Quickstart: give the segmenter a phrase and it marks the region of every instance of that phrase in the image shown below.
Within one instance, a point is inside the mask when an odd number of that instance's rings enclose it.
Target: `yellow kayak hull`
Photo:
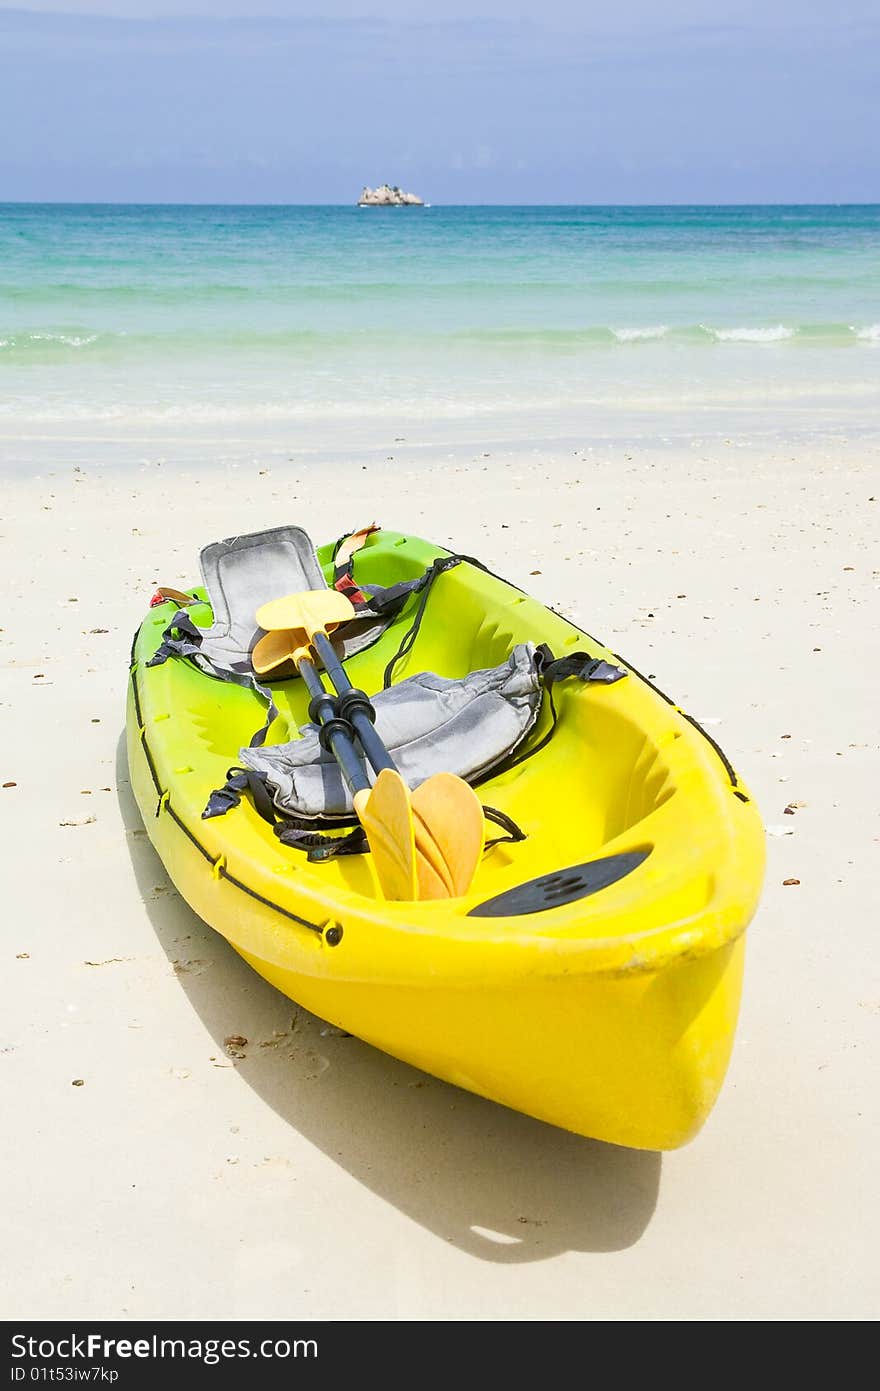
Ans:
[[[132,787],[152,842],[180,893],[262,976],[302,1006],[378,1048],[461,1087],[575,1133],[637,1148],[672,1149],[690,1140],[705,1122],[723,1082],[735,1034],[743,976],[744,934],[760,895],[764,864],[764,834],[754,802],[724,755],[684,713],[600,643],[515,588],[467,563],[438,578],[412,653],[395,673],[396,680],[425,669],[451,677],[502,661],[517,641],[547,642],[557,656],[581,650],[624,666],[627,678],[610,685],[565,681],[554,689],[559,722],[545,750],[479,787],[481,799],[516,820],[528,838],[487,850],[470,892],[461,899],[399,903],[382,899],[367,854],[312,864],[298,851],[285,848],[246,798],[223,817],[203,821],[201,812],[265,713],[257,697],[176,659],[148,669],[174,606],[150,611],[134,639],[128,701],[128,750]],[[485,902],[548,874],[630,853],[634,869],[587,897],[494,916],[478,915]],[[417,575],[444,550],[418,539],[382,530],[358,554],[356,580],[387,585]],[[374,692],[411,619],[414,600],[377,643],[345,663],[353,683]],[[279,711],[269,742],[283,742],[306,720],[307,697],[299,680],[272,685]],[[206,604],[189,611],[197,624],[211,623]],[[531,742],[538,743],[546,727],[546,710]]]

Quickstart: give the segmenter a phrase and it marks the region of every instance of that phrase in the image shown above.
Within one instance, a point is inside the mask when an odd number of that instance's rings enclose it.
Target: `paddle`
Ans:
[[[374,726],[375,713],[367,695],[352,686],[330,642],[328,632],[357,614],[347,597],[334,590],[318,590],[271,601],[259,609],[255,619],[267,633],[255,646],[251,657],[256,671],[263,675],[292,659],[314,696],[313,676],[326,696],[309,655],[309,643],[320,658],[339,697],[334,709],[338,719],[351,724],[369,761],[378,775],[373,794],[383,785],[382,798],[375,806],[360,795],[360,807],[354,806],[365,828],[376,860],[377,874],[386,896],[432,899],[464,895],[469,889],[482,854],[484,831],[482,806],[473,790],[464,780],[448,772],[435,774],[410,793]],[[397,890],[402,884],[411,836],[415,851],[415,873],[419,894],[389,893],[382,876]],[[404,822],[404,793],[409,810],[409,823]],[[361,812],[369,815],[373,828],[372,836]],[[339,764],[350,787],[344,763]]]
[[[259,676],[293,660],[311,696],[310,714],[326,731],[326,740],[352,796],[355,811],[367,835],[381,889],[387,899],[409,901],[419,897],[413,820],[408,790],[398,772],[383,769],[372,788],[350,733],[351,724],[337,715],[336,700],[325,689],[311,658],[305,623],[323,619],[330,630],[349,617],[350,601],[336,591],[330,590],[323,605],[313,610],[306,595],[300,613],[305,625],[296,632],[272,627],[276,614],[274,602],[261,607],[256,620],[268,631],[253,648],[252,663]]]

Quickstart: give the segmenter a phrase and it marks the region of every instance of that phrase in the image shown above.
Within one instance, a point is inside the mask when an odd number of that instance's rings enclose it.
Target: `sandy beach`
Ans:
[[[3,937],[7,988],[0,1047],[4,1083],[5,1317],[15,1319],[844,1320],[876,1318],[878,1092],[875,1072],[880,993],[874,937],[878,906],[877,535],[880,448],[875,436],[736,436],[600,445],[592,438],[524,450],[389,435],[362,452],[324,438],[320,455],[299,450],[281,431],[254,439],[211,438],[192,430],[160,439],[114,432],[9,433],[0,446],[6,477],[3,512],[6,599],[0,644],[4,730],[0,798],[7,877]],[[745,990],[733,1061],[716,1109],[693,1144],[664,1156],[615,1148],[558,1131],[432,1079],[324,1025],[268,986],[178,897],[148,841],[128,785],[124,731],[128,646],[156,586],[195,583],[201,546],[220,537],[294,521],[320,542],[370,521],[455,546],[559,609],[654,679],[718,740],[756,797],[767,829],[768,869],[760,908],[749,930]],[[248,1040],[231,1058],[223,1043],[232,1035]]]

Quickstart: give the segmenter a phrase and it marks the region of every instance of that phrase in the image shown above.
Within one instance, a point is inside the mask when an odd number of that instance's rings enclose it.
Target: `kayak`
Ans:
[[[240,566],[249,589],[217,588],[242,553],[240,537],[223,543],[207,582],[186,592],[159,591],[134,636],[128,689],[127,744],[132,787],[150,839],[182,898],[268,982],[322,1019],[423,1071],[552,1125],[620,1146],[673,1150],[696,1136],[719,1096],[734,1040],[742,986],[745,932],[760,897],[765,835],[751,794],[714,740],[645,677],[587,633],[475,561],[401,532],[367,528],[342,577],[335,543],[312,550],[314,569],[271,572],[270,564]],[[200,643],[214,632],[226,642],[236,623],[217,626],[223,603],[250,609],[238,653],[258,638],[253,600],[265,575],[264,603],[322,583],[360,598],[362,618],[338,646],[346,674],[360,691],[392,701],[412,693],[447,713],[458,702],[472,724],[491,695],[504,748],[473,768],[478,732],[452,743],[430,729],[396,744],[404,778],[409,741],[420,749],[422,777],[433,757],[457,761],[486,809],[486,847],[465,894],[397,902],[382,896],[369,849],[344,805],[308,807],[302,781],[298,816],[281,811],[273,759],[284,761],[286,785],[306,772],[328,789],[331,755],[316,737],[308,689],[292,670],[260,683],[242,660],[199,659]],[[561,679],[541,682],[539,656]],[[285,564],[277,533],[269,533],[274,560]],[[381,621],[369,622],[384,595]]]

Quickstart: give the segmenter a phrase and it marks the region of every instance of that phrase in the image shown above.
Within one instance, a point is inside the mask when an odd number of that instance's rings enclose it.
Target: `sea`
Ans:
[[[306,439],[344,428],[351,438],[409,433],[521,442],[591,436],[625,438],[815,431],[856,433],[880,426],[880,206],[468,207],[211,206],[0,204],[0,432],[178,432],[186,428],[244,439],[271,430]]]

